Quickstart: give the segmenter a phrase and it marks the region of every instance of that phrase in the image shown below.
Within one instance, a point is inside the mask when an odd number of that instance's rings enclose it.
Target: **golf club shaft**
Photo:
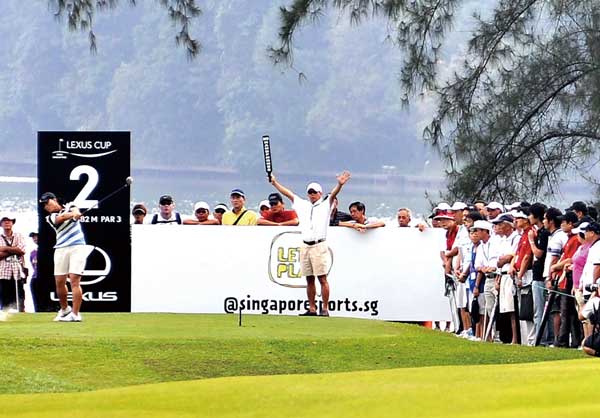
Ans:
[[[98,206],[103,202],[129,186],[128,182],[120,187],[103,198],[97,201],[95,204],[88,208],[82,211],[81,212],[82,215],[89,211],[89,210],[93,209]]]

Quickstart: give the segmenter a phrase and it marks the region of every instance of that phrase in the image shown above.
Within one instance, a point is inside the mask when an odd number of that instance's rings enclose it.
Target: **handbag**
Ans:
[[[534,317],[534,308],[532,287],[531,285],[520,288],[520,297],[519,314],[519,319],[525,321],[533,321]]]

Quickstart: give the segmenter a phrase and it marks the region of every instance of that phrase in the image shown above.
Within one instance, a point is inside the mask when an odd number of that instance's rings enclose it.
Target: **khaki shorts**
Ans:
[[[320,276],[328,274],[331,266],[331,258],[329,253],[329,249],[325,241],[311,246],[303,245],[300,249],[300,259],[301,271],[303,276]]]
[[[76,245],[74,246],[64,247],[55,249],[54,256],[54,276],[70,274],[82,275],[85,269],[86,261],[87,258],[94,248],[93,246],[83,245]]]

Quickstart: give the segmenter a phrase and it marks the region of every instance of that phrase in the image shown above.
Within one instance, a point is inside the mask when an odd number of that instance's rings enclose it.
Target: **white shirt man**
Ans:
[[[329,300],[329,285],[327,281],[327,276],[330,266],[329,250],[325,241],[333,203],[337,195],[350,177],[349,171],[345,171],[336,178],[338,182],[329,195],[323,196],[321,184],[311,182],[307,187],[307,199],[301,198],[279,183],[273,175],[269,176],[271,183],[277,190],[291,200],[300,222],[301,236],[304,244],[300,249],[300,259],[302,274],[307,277],[307,293],[309,308],[302,316],[317,316],[315,276],[320,280],[322,301],[320,316],[329,316],[328,304]]]

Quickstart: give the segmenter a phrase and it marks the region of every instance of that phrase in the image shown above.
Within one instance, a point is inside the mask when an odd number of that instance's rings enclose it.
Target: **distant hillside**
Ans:
[[[275,168],[294,170],[329,169],[343,166],[352,170],[378,172],[385,166],[395,166],[394,171],[419,175],[428,167],[439,174],[437,158],[420,140],[421,121],[427,118],[427,109],[409,114],[401,109],[398,83],[399,53],[391,44],[385,42],[385,22],[377,21],[354,28],[334,14],[325,17],[315,31],[304,31],[298,41],[295,65],[308,76],[306,82],[299,83],[297,73],[274,68],[266,56],[266,47],[275,40],[278,27],[278,8],[285,3],[281,0],[239,1],[225,0],[200,2],[205,14],[193,24],[192,32],[204,45],[203,51],[196,61],[187,61],[184,52],[174,46],[175,29],[155,2],[148,1],[131,8],[124,2],[115,10],[97,16],[95,27],[98,44],[98,55],[89,54],[86,33],[68,33],[65,23],[56,22],[43,1],[3,0],[0,5],[0,141],[3,159],[35,160],[35,139],[37,130],[131,130],[133,139],[134,165],[220,166],[239,167],[252,172],[262,168],[259,140],[263,132],[272,135]]]

